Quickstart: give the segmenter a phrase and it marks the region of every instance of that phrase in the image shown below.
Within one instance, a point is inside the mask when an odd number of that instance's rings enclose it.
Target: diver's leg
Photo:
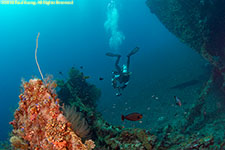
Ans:
[[[132,55],[133,55],[138,52],[140,48],[139,47],[135,47],[127,56],[128,57]]]
[[[126,56],[128,57],[127,60],[127,71],[129,72],[130,60],[130,56]]]
[[[117,59],[115,63],[115,66],[119,74],[121,71],[121,67],[120,69],[119,63],[121,55],[119,55],[118,54]]]
[[[135,53],[139,51],[140,48],[139,47],[135,47],[127,56],[128,57],[127,62],[127,69],[129,73],[130,60],[130,56],[134,55]]]

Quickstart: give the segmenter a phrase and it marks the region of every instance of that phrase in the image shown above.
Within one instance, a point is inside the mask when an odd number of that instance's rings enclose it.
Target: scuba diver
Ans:
[[[135,53],[139,51],[139,47],[137,47],[133,49],[127,56],[127,65],[123,65],[121,69],[120,65],[119,67],[119,63],[121,55],[117,54],[109,53],[111,52],[106,53],[107,56],[113,57],[117,57],[117,59],[115,63],[115,65],[116,71],[113,71],[112,74],[113,74],[112,79],[112,84],[113,88],[117,90],[116,95],[116,96],[120,96],[122,95],[121,90],[123,90],[128,84],[130,78],[131,72],[129,72],[130,60],[130,56],[134,55]]]

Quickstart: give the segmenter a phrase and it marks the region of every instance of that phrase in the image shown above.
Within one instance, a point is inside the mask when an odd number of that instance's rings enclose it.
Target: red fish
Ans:
[[[181,108],[182,105],[181,100],[176,96],[174,96],[176,105],[180,106]]]
[[[135,113],[137,112],[133,113],[132,113],[125,116],[123,114],[121,117],[122,121],[124,121],[124,119],[132,121],[137,121],[141,119],[142,119],[143,115],[139,113]]]

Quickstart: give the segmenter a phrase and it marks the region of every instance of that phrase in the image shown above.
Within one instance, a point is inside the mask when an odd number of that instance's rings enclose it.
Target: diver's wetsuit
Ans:
[[[113,88],[118,90],[119,91],[115,94],[118,96],[119,96],[123,95],[121,93],[121,89],[123,90],[128,84],[129,83],[130,75],[131,73],[129,72],[130,60],[130,56],[131,56],[136,53],[139,49],[137,46],[136,48],[131,51],[127,56],[128,57],[127,60],[127,65],[123,65],[122,69],[119,65],[119,63],[121,55],[109,53],[105,54],[108,56],[115,57],[117,57],[117,59],[115,63],[115,65],[116,71],[113,71],[112,74],[113,74],[112,79],[112,84]]]
[[[127,64],[127,71],[125,72],[123,72],[123,69],[119,66],[120,56],[121,58],[120,54],[118,57],[117,55],[117,59],[115,65],[116,71],[113,72],[112,83],[113,87],[116,89],[118,89],[119,93],[118,93],[120,96],[121,92],[120,94],[120,89],[124,89],[128,84],[130,76],[129,69],[128,67],[130,62],[130,56],[128,57]],[[121,85],[118,85],[119,84]]]

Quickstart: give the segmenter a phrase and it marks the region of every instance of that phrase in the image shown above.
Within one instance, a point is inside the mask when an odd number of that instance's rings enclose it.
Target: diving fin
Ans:
[[[129,57],[132,55],[133,55],[138,52],[140,48],[138,47],[136,47],[126,56]]]
[[[117,54],[114,54],[110,52],[109,52],[105,54],[107,55],[105,56],[115,57],[119,57],[121,55]]]

